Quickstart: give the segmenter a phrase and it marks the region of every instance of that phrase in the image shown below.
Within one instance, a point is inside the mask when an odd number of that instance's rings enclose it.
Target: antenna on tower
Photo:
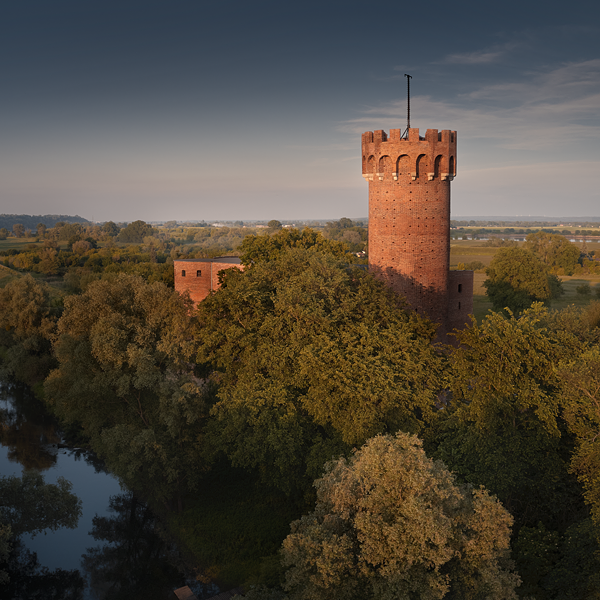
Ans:
[[[410,127],[410,79],[412,79],[412,76],[407,74],[403,75],[407,78],[407,127],[405,131],[401,137],[403,139],[408,139],[408,135]]]

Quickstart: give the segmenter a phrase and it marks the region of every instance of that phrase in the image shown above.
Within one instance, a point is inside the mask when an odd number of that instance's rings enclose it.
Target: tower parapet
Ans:
[[[362,159],[363,177],[371,181],[375,176],[381,180],[387,175],[397,180],[400,173],[401,160],[406,156],[405,165],[414,182],[419,176],[426,177],[431,181],[438,177],[444,180],[452,180],[456,174],[456,157],[457,135],[456,131],[428,129],[424,138],[420,136],[418,128],[410,128],[408,134],[408,139],[402,138],[400,129],[391,129],[389,136],[382,129],[362,134]],[[425,166],[430,167],[424,171]]]
[[[440,324],[439,336],[443,336],[450,326],[449,315],[450,287],[449,268],[450,240],[450,183],[456,175],[457,131],[428,129],[424,137],[420,136],[418,128],[410,128],[405,139],[400,129],[391,129],[389,135],[381,129],[362,134],[362,175],[369,183],[369,270],[385,282],[395,291],[405,297],[411,306]],[[472,295],[470,304],[462,298],[459,313],[453,303],[451,318],[453,325],[472,312]]]

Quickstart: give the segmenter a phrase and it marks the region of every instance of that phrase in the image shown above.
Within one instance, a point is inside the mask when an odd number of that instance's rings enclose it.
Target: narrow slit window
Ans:
[[[201,270],[197,270],[196,275],[196,277],[200,277],[201,275]]]
[[[186,271],[184,270],[181,271],[181,276],[184,277],[186,276]]]
[[[461,302],[459,302],[458,304],[458,308],[460,311],[461,307]]]
[[[462,293],[462,284],[459,283],[458,286],[458,293]]]

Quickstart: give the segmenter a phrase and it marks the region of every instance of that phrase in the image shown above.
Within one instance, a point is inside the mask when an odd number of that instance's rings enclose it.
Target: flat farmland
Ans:
[[[450,268],[455,269],[459,263],[469,263],[475,261],[480,261],[487,266],[491,261],[495,253],[501,248],[497,247],[483,246],[481,241],[463,240],[455,240],[451,242],[450,261]]]

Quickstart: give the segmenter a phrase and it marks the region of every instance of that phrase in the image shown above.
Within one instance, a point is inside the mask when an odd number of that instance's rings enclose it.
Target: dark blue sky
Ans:
[[[600,165],[600,12],[599,3],[483,2],[332,2],[150,1],[21,0],[0,5],[0,213],[77,213],[96,220],[169,219],[286,219],[358,217],[367,215],[367,188],[360,171],[360,135],[363,131],[404,127],[406,117],[404,72],[412,75],[412,127],[458,130],[458,175],[453,184],[453,215],[600,215],[597,179]]]

